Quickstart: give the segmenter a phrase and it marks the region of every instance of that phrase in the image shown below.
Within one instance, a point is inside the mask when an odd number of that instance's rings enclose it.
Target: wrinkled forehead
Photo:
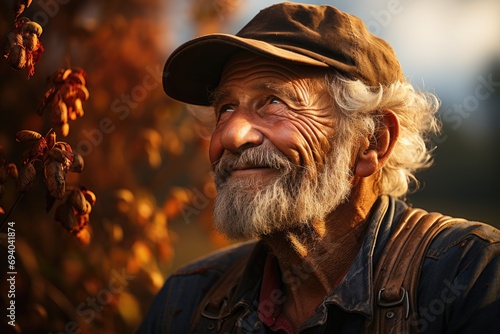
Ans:
[[[272,80],[274,79],[283,82],[307,79],[318,84],[318,88],[324,87],[326,74],[333,71],[327,69],[293,63],[273,58],[262,56],[250,52],[242,51],[235,54],[225,63],[221,73],[221,78],[218,85],[218,90],[222,86],[229,80],[243,80],[248,79],[252,76],[257,76],[260,74]]]

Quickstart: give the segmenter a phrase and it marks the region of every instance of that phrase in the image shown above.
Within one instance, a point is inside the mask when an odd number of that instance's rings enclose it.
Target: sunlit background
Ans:
[[[57,127],[58,139],[66,142],[85,157],[85,167],[81,174],[67,173],[68,188],[84,186],[95,192],[97,201],[90,214],[90,240],[78,240],[54,220],[54,210],[45,211],[45,190],[41,177],[23,197],[9,218],[16,227],[16,333],[56,333],[81,329],[82,333],[130,333],[135,329],[146,312],[154,295],[171,272],[180,265],[230,243],[211,229],[211,205],[215,195],[207,155],[207,133],[184,105],[167,98],[160,87],[161,69],[170,52],[178,45],[196,36],[213,32],[235,33],[261,9],[278,1],[207,0],[75,1],[39,0],[22,14],[41,24],[44,31],[40,38],[45,49],[29,81],[25,70],[13,71],[4,59],[0,59],[0,141],[7,159],[20,167],[27,144],[15,142],[15,133],[23,128],[46,134],[52,126],[50,111],[38,116],[36,109],[46,90],[48,77],[59,68],[80,67],[86,71],[90,98],[82,104],[86,115],[70,122],[69,136],[63,138]],[[437,146],[434,167],[420,174],[422,189],[408,197],[408,203],[431,210],[482,221],[499,226],[500,102],[500,2],[496,0],[412,0],[342,1],[327,2],[363,19],[373,33],[386,39],[395,49],[407,78],[418,88],[435,92],[442,101],[443,135],[432,139]],[[11,30],[14,17],[11,0],[0,3],[0,35],[4,36]],[[17,198],[15,183],[8,179],[0,205],[7,212]],[[6,280],[2,275],[0,283],[1,306],[5,311],[8,301]],[[0,266],[2,273],[7,271],[5,247],[1,240]],[[1,332],[13,331],[2,314]],[[327,1],[303,1],[321,4]]]

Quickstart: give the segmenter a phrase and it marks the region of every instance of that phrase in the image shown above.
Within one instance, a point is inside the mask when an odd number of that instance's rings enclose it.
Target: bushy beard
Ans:
[[[269,144],[248,148],[240,154],[226,152],[215,166],[215,182],[218,194],[214,205],[214,223],[217,230],[231,239],[238,240],[257,238],[276,232],[306,227],[311,222],[323,219],[349,196],[351,185],[351,151],[346,145],[331,145],[334,149],[327,156],[322,166],[299,166],[291,163],[286,156],[275,147]],[[278,175],[265,185],[261,180],[252,177],[231,177],[230,173],[237,165],[249,165],[276,169]]]

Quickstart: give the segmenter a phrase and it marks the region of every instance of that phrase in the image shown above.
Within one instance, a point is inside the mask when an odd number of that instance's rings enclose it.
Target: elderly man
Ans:
[[[156,298],[139,332],[160,333],[303,333],[376,333],[381,332],[482,333],[500,332],[500,232],[487,225],[455,219],[410,208],[402,201],[415,177],[413,173],[431,165],[431,158],[424,139],[439,129],[435,116],[439,101],[430,94],[415,91],[405,79],[394,52],[386,42],[369,33],[359,19],[329,6],[282,3],[264,9],[236,35],[212,34],[189,41],[173,52],[165,65],[164,88],[169,96],[187,103],[213,107],[217,121],[211,139],[209,153],[218,193],[214,210],[214,221],[216,229],[235,240],[252,239],[183,267],[171,276]]]

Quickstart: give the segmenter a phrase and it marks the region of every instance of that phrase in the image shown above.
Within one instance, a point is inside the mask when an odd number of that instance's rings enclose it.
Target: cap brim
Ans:
[[[324,67],[328,67],[328,64],[302,54],[290,51],[262,41],[244,38],[227,34],[211,34],[194,39],[182,45],[171,54],[165,65],[163,75],[163,87],[167,95],[177,100],[191,104],[209,106],[210,102],[210,92],[218,86],[221,73],[225,64],[233,54],[243,49],[260,55],[272,57],[299,64]]]

